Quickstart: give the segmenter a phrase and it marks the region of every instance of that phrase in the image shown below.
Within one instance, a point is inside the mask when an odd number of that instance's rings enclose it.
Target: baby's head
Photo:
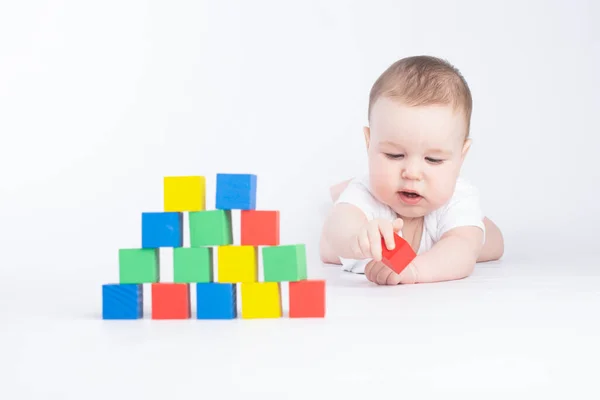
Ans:
[[[371,89],[368,114],[370,126],[364,128],[368,154],[371,189],[375,197],[392,208],[402,217],[419,217],[427,214],[445,204],[452,196],[461,167],[470,145],[469,133],[472,104],[470,89],[462,76],[453,66],[442,60],[426,55],[401,59],[390,66],[377,80]],[[407,195],[405,191],[415,191],[419,196]]]

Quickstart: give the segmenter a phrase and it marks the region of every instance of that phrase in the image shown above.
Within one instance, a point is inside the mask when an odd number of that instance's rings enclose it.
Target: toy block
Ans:
[[[152,301],[152,319],[187,319],[191,318],[190,289],[189,284],[185,283],[153,283],[151,287]]]
[[[257,246],[262,245],[275,246],[280,244],[280,211],[253,210],[241,210],[241,245],[253,245]]]
[[[237,316],[237,295],[235,283],[196,283],[196,314],[197,319],[235,319]]]
[[[404,239],[395,233],[394,235],[395,246],[393,250],[388,250],[385,241],[382,237],[382,262],[396,273],[399,274],[405,269],[416,256],[416,254],[408,242]]]
[[[119,249],[119,283],[124,284],[131,284],[154,283],[160,281],[160,270],[159,266],[160,262],[159,249]]]
[[[218,258],[217,262],[218,282],[227,283],[258,282],[258,255],[256,247],[252,246],[235,246],[218,246]]]
[[[216,185],[216,209],[227,210],[252,210],[256,208],[257,176],[252,174],[217,174]]]
[[[264,282],[272,282],[295,281],[303,280],[307,278],[307,272],[306,251],[304,244],[286,245],[262,247]]]
[[[195,248],[181,247],[173,249],[173,257],[174,279],[174,283],[186,283],[209,282],[213,282],[213,248],[208,247],[200,248]]]
[[[206,181],[204,176],[169,176],[164,178],[164,191],[163,195],[164,199],[164,212],[186,212],[204,210],[206,205],[205,196]]]
[[[188,215],[190,234],[190,247],[219,246],[233,244],[233,233],[231,211],[225,210],[209,210],[205,211],[191,212]]]
[[[261,318],[278,318],[282,317],[281,288],[279,282],[245,282],[241,284],[242,318],[246,319]]]
[[[142,248],[177,247],[183,246],[183,222],[182,218],[183,214],[179,212],[144,212],[142,215]]]
[[[104,284],[102,287],[102,318],[109,320],[118,320],[139,319],[143,318],[143,285],[139,284]]]
[[[289,283],[289,318],[321,318],[325,317],[326,302],[325,285],[325,280],[304,280]]]

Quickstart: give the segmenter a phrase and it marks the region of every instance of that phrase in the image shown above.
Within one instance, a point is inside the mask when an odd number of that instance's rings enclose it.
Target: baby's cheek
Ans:
[[[372,190],[378,199],[383,200],[390,196],[394,192],[396,186],[392,176],[386,171],[380,171],[382,172],[371,174],[371,182]]]
[[[399,174],[394,167],[396,167],[385,159],[375,158],[370,161],[370,175],[371,189],[376,198],[385,202],[395,193],[396,188],[398,185]]]
[[[454,184],[448,179],[441,181],[439,184],[434,197],[434,201],[436,204],[436,206],[440,206],[444,204],[449,201],[454,191]]]

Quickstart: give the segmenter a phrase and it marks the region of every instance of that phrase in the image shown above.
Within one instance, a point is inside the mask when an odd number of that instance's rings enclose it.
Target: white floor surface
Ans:
[[[600,343],[600,279],[595,258],[585,257],[564,262],[554,259],[523,262],[508,259],[479,265],[472,276],[461,281],[424,285],[381,287],[368,283],[363,276],[344,273],[332,266],[313,268],[310,276],[327,278],[327,318],[306,320],[284,318],[279,320],[179,321],[101,321],[98,285],[29,285],[27,289],[19,286],[25,282],[3,280],[1,296],[0,365],[0,399],[229,398],[252,398],[303,399],[310,395],[314,397],[370,398],[381,395],[413,399],[449,395],[497,397],[543,395],[567,395],[571,398],[598,398]]]

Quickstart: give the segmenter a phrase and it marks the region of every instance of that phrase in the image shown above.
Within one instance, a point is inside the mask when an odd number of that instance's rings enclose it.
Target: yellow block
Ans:
[[[164,212],[170,212],[201,211],[205,209],[206,200],[205,195],[205,190],[206,184],[204,176],[168,176],[164,178]]]
[[[227,283],[258,282],[258,255],[256,247],[247,245],[240,246],[232,245],[225,245],[223,246],[217,246],[218,250],[217,254],[218,258],[218,282]]]
[[[280,282],[256,282],[252,283],[241,283],[242,318],[248,319],[257,318],[278,318],[282,317],[282,312],[281,291]]]

